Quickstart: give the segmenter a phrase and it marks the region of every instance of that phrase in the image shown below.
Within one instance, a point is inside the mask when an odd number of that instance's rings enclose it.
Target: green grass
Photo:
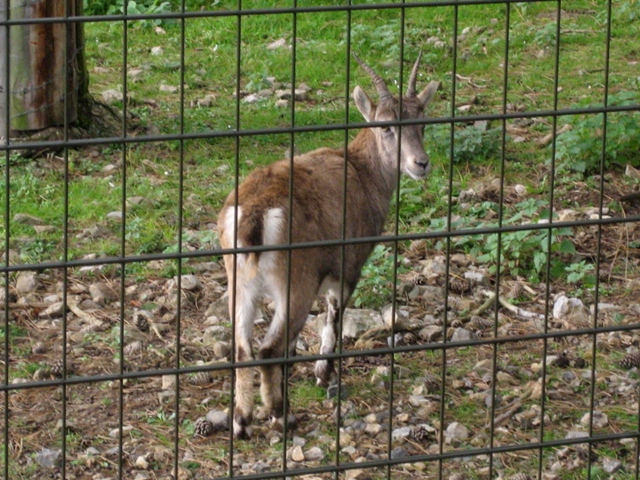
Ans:
[[[193,18],[184,21],[184,40],[180,22],[163,23],[164,33],[157,33],[150,22],[131,21],[127,30],[127,91],[135,134],[222,133],[237,129],[259,129],[363,121],[352,103],[347,118],[345,90],[359,84],[372,92],[370,80],[352,61],[349,79],[346,75],[349,45],[387,79],[395,92],[400,74],[400,31],[405,35],[403,71],[404,79],[419,50],[424,51],[420,85],[437,78],[443,85],[430,115],[437,117],[451,114],[452,105],[472,103],[470,114],[494,114],[503,112],[504,62],[508,52],[507,103],[526,111],[553,109],[556,40],[555,5],[545,2],[505,5],[474,5],[352,11],[350,26],[347,11],[257,15]],[[216,240],[211,228],[226,195],[233,188],[236,157],[241,178],[254,168],[281,159],[292,141],[289,134],[266,134],[237,140],[231,137],[139,144],[123,147],[113,145],[69,152],[68,201],[65,205],[64,173],[60,159],[48,163],[12,160],[8,182],[10,198],[9,214],[25,213],[39,217],[53,230],[37,234],[33,227],[10,222],[10,246],[18,250],[23,264],[60,260],[66,243],[69,260],[93,254],[110,256],[178,251],[178,229],[182,227],[183,248],[215,248]],[[434,162],[432,177],[424,184],[403,177],[397,209],[400,233],[444,229],[448,208],[447,187],[452,169],[454,193],[471,186],[486,172],[495,178],[504,168],[505,184],[524,183],[532,193],[548,197],[551,151],[532,142],[514,143],[509,134],[502,152],[502,125],[496,121],[483,135],[461,122],[455,126],[454,163],[450,165],[450,125],[429,126],[424,143]],[[559,108],[599,103],[603,101],[606,8],[587,0],[575,0],[562,15],[560,26],[558,98]],[[98,99],[106,89],[123,90],[123,23],[98,22],[85,25],[86,47],[91,93]],[[633,0],[614,1],[609,85],[610,93],[638,92],[636,39],[640,28],[633,16],[638,4]],[[293,119],[290,109],[276,108],[272,98],[254,105],[241,101],[237,109],[235,93],[259,91],[271,77],[286,84],[295,72],[295,84],[306,83],[312,88],[309,102],[297,102]],[[343,146],[345,136],[341,130],[295,134],[296,147],[302,152],[322,146]],[[107,219],[107,213],[123,209],[123,198],[144,197],[142,205],[126,204],[124,252],[121,222]],[[481,224],[480,217],[453,206],[452,214],[469,228]],[[291,6],[272,0],[242,2],[245,9]],[[454,100],[452,41],[456,17],[458,41]],[[549,120],[534,123],[529,130],[540,137],[551,132]],[[184,104],[179,90],[174,93],[160,92],[159,85],[179,87],[184,75]],[[220,11],[237,8],[236,2],[222,0],[210,8]],[[539,277],[540,269],[528,264],[515,273]],[[505,219],[520,213],[519,205],[505,205]],[[267,44],[284,37],[287,48],[267,49]],[[210,94],[214,99],[210,108],[199,106],[198,101]],[[187,2],[187,10],[199,10],[203,2]],[[235,60],[240,36],[239,85]],[[82,234],[97,225],[102,229],[99,235]],[[180,71],[183,40],[185,71]],[[296,39],[295,70],[291,44]],[[69,216],[67,233],[64,224],[65,208]],[[162,47],[160,55],[151,54],[153,47]],[[559,117],[559,126],[572,120]],[[322,5],[345,5],[337,0]],[[373,275],[381,271],[372,263]],[[300,7],[318,2],[299,2]],[[182,187],[182,205],[177,201]]]

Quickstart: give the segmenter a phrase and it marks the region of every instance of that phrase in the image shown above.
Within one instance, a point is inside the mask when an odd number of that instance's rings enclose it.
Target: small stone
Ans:
[[[605,457],[602,461],[602,466],[604,471],[608,474],[613,474],[620,470],[622,466],[622,462],[616,459],[608,457]]]
[[[294,446],[291,450],[291,459],[296,462],[303,462],[305,459],[304,453],[301,446],[297,445],[299,446]]]
[[[32,353],[35,354],[41,354],[46,352],[47,350],[46,344],[42,342],[36,342],[32,347]]]
[[[280,38],[268,44],[266,48],[269,50],[272,50],[286,47],[287,46],[287,42],[284,38]]]
[[[109,437],[114,438],[118,438],[120,434],[120,429],[118,428],[113,428],[109,433]],[[122,427],[122,431],[123,435],[125,435],[129,433],[133,430],[133,426],[127,425],[126,425]]]
[[[13,218],[13,222],[24,225],[30,226],[43,225],[45,221],[37,217],[31,215],[20,213],[16,213]]]
[[[100,305],[104,305],[107,303],[115,301],[118,297],[118,294],[110,286],[103,282],[99,282],[89,286],[89,292],[91,296],[93,301]]]
[[[160,46],[156,46],[151,48],[151,53],[152,55],[157,56],[162,55],[163,51],[163,48]]]
[[[149,463],[145,455],[141,455],[136,458],[135,465],[137,466],[135,467],[145,470],[149,468]]]
[[[44,468],[51,468],[58,467],[61,461],[61,451],[45,448],[40,451],[36,453],[34,459],[37,464]]]
[[[598,410],[593,410],[593,421],[591,423],[591,416],[590,412],[586,414],[581,418],[580,423],[583,427],[588,428],[590,423],[592,424],[594,429],[600,429],[606,427],[608,424],[608,416],[604,413]]]
[[[561,319],[567,317],[576,315],[581,316],[588,316],[588,311],[581,300],[577,298],[570,298],[563,295],[561,295],[554,301],[553,314],[554,319]]]
[[[392,460],[406,457],[409,455],[406,449],[405,449],[401,447],[396,447],[391,451],[390,456]]]
[[[457,444],[468,439],[469,435],[469,430],[464,426],[458,422],[454,422],[449,425],[444,433],[445,439],[446,444]]]
[[[380,424],[376,423],[370,423],[365,426],[365,432],[370,435],[374,436],[381,432],[383,428]]]
[[[107,219],[116,221],[120,221],[123,219],[123,215],[122,211],[111,211],[113,212],[109,212],[106,216]]]
[[[159,87],[159,91],[165,93],[175,93],[177,92],[179,88],[177,86],[162,84]]]
[[[33,227],[36,233],[40,235],[40,234],[51,233],[55,231],[56,231],[56,227],[49,225],[34,225]]]
[[[396,441],[405,439],[412,436],[414,428],[409,426],[407,426],[403,427],[397,428],[392,431],[392,440]]]
[[[219,410],[212,410],[207,413],[206,418],[211,424],[215,432],[226,430],[229,428],[229,417],[227,413],[223,411]]]
[[[514,187],[514,189],[515,193],[519,196],[524,196],[527,192],[527,190],[525,186],[521,184],[516,184]]]
[[[117,90],[113,89],[109,89],[101,92],[102,99],[105,103],[110,104],[114,104],[114,103],[123,101],[123,93]]]
[[[35,272],[24,271],[19,274],[16,280],[16,284],[15,288],[17,293],[21,295],[24,295],[33,291],[37,289],[38,285],[37,277]]]
[[[461,327],[457,328],[456,328],[452,336],[451,341],[452,342],[462,342],[471,340],[474,337],[472,332],[468,330]]]
[[[190,275],[182,275],[181,280],[181,289],[189,291],[198,291],[203,288],[202,284],[198,278],[194,275],[188,274]],[[177,280],[177,278],[173,280]]]
[[[323,451],[318,447],[312,447],[304,453],[304,456],[307,461],[322,461],[325,457],[325,455]]]
[[[145,199],[145,197],[139,196],[135,196],[127,198],[127,202],[131,205],[137,206],[138,205],[142,204]]]
[[[226,342],[219,341],[214,343],[213,348],[213,352],[216,358],[225,358],[229,355],[230,351],[229,344]]]

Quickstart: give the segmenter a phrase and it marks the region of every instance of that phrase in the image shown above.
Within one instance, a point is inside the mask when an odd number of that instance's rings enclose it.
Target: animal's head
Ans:
[[[432,100],[439,86],[439,82],[431,81],[422,92],[416,93],[416,82],[421,53],[416,61],[411,72],[406,93],[401,102],[391,94],[385,81],[355,54],[354,56],[363,69],[371,76],[379,96],[378,105],[374,103],[361,87],[356,86],[353,95],[357,107],[367,122],[379,122],[418,119],[424,117],[426,109]],[[424,179],[430,171],[430,164],[429,157],[424,148],[423,141],[424,125],[405,125],[401,126],[387,126],[371,128],[374,132],[378,149],[383,161],[391,166],[395,166],[398,158],[398,144],[400,143],[400,170],[415,179]],[[402,102],[402,113],[399,109]]]

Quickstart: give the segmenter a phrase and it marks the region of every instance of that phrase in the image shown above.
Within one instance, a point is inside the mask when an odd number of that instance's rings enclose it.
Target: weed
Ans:
[[[393,277],[394,273],[394,253],[393,248],[382,245],[377,245],[374,249],[367,262],[362,269],[362,275],[357,287],[353,294],[354,304],[356,308],[365,307],[374,309],[378,309],[391,302],[394,289]],[[402,273],[406,271],[406,267],[402,266],[402,258],[399,254],[397,257],[397,273]]]
[[[558,137],[556,144],[556,159],[559,172],[593,173],[599,170],[602,159],[604,124],[605,118],[603,113],[568,117],[572,128]],[[606,169],[615,164],[619,165],[630,163],[635,166],[640,165],[640,159],[637,154],[640,149],[640,112],[629,112],[609,113],[606,118],[606,135],[604,159]],[[608,106],[621,105],[637,105],[640,101],[640,95],[635,92],[622,92],[609,96]],[[600,104],[586,106],[594,107],[603,106]]]
[[[461,129],[455,129],[453,143],[453,156],[452,160],[457,163],[468,162],[474,162],[491,159],[496,157],[499,151],[500,143],[500,131],[497,129],[482,130],[472,125]],[[450,127],[443,125],[434,125],[430,130],[430,134],[434,140],[433,144],[435,149],[443,156],[449,157],[450,133]]]

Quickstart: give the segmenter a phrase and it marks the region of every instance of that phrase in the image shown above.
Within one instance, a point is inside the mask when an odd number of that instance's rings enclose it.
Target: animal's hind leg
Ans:
[[[291,345],[298,336],[305,322],[314,297],[312,294],[307,296],[299,295],[300,301],[291,300],[289,329],[288,334],[289,341],[285,341],[286,323],[286,313],[285,302],[276,302],[276,313],[268,331],[258,351],[258,358],[265,359],[283,358],[285,349],[291,349]],[[264,413],[273,420],[282,423],[285,411],[284,390],[287,380],[284,376],[284,364],[279,364],[260,366],[261,380],[261,392],[264,408]],[[295,421],[293,416],[289,416],[289,422],[292,427]],[[292,291],[291,297],[295,296]]]
[[[327,294],[327,311],[324,325],[322,329],[320,354],[334,353],[337,339],[340,308],[337,297],[332,294]],[[323,359],[316,362],[315,370],[315,374],[317,378],[317,385],[321,386],[326,388],[337,383],[337,374],[334,365],[333,359]]]
[[[253,331],[258,293],[257,285],[255,285],[256,280],[243,282],[239,275],[234,295],[234,285],[230,280],[229,293],[229,300],[230,318],[234,318],[235,344],[235,361],[240,362],[253,360],[254,356],[252,349]],[[245,439],[249,438],[251,433],[250,428],[253,416],[253,396],[254,368],[236,368],[235,375],[235,397],[233,418],[234,434],[236,438]]]

